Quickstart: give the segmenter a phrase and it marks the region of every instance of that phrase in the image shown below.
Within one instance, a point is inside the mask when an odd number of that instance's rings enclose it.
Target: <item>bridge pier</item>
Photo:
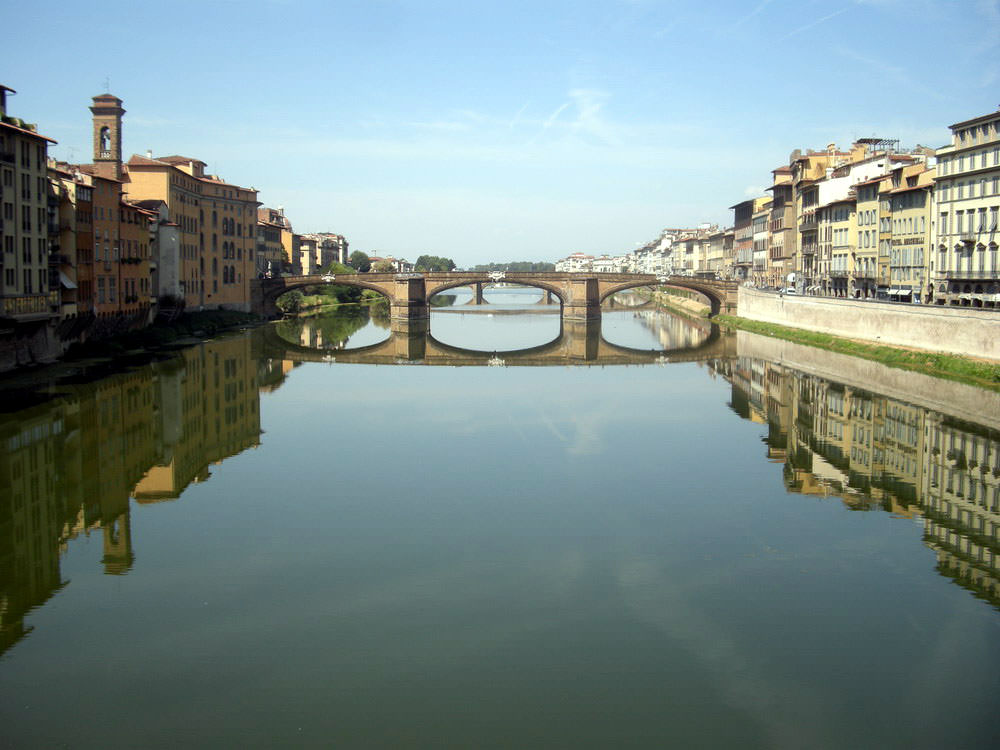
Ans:
[[[404,278],[396,277],[393,284],[393,293],[390,299],[390,320],[392,325],[407,327],[421,321],[429,321],[430,314],[424,277]]]
[[[483,284],[481,283],[475,283],[470,286],[472,286],[473,296],[473,300],[472,304],[479,305],[484,305]]]
[[[566,294],[562,306],[562,320],[567,321],[586,321],[599,320],[601,315],[600,304],[600,292],[597,278],[588,278],[570,279],[565,284]]]

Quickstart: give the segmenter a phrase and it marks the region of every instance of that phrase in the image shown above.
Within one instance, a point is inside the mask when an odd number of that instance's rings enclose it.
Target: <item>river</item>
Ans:
[[[490,289],[483,307],[461,290],[432,313],[429,335],[395,335],[381,316],[353,307],[225,336],[110,375],[94,367],[40,378],[35,391],[6,398],[0,429],[0,747],[509,747],[974,748],[995,742],[1000,628],[1000,394],[746,333],[734,334],[646,307],[605,309],[600,329],[571,330],[530,290]]]

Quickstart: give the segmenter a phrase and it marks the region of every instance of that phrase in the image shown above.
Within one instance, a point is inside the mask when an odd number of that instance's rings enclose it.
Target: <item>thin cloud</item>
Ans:
[[[774,1],[772,0],[761,0],[748,14],[740,18],[731,26],[726,29],[727,32],[731,33],[737,30],[751,19],[758,15],[769,5]]]
[[[782,39],[787,39],[817,26],[850,10],[849,6],[841,9],[820,18],[810,23],[800,27],[786,34]]]
[[[571,105],[572,101],[567,101],[554,110],[547,119],[543,122],[539,131],[529,140],[528,145],[534,144],[545,132],[551,128],[561,114]]]
[[[913,79],[906,68],[886,62],[848,47],[840,46],[834,46],[833,51],[842,56],[871,68],[875,72],[879,74],[884,78],[892,80],[897,84],[914,92],[938,100],[942,100],[947,98],[938,91]]]
[[[508,125],[508,129],[511,130],[519,123],[521,117],[527,109],[530,102],[526,101],[522,107],[518,111]]]

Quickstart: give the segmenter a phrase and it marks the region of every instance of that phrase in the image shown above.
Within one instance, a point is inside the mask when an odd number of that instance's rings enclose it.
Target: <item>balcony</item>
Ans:
[[[846,278],[849,276],[849,272],[845,269],[833,269],[829,271],[829,276],[832,278]]]
[[[955,271],[946,271],[937,275],[948,280],[990,281],[1000,280],[1000,271],[976,270],[959,270]]]
[[[14,151],[4,151],[0,153],[0,162],[11,164],[15,164],[16,159]]]
[[[52,317],[49,309],[51,300],[46,296],[29,296],[15,296],[0,298],[0,316],[17,320],[31,320]]]
[[[817,217],[815,212],[809,212],[802,215],[799,219],[798,225],[800,230],[805,229],[811,229],[817,227]]]
[[[801,253],[804,255],[815,255],[818,249],[818,244],[814,243],[809,243],[801,245]]]

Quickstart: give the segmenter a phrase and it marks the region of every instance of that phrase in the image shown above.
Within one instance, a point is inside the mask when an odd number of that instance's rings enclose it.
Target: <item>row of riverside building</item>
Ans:
[[[730,207],[734,214],[733,226],[724,229],[705,224],[693,229],[665,229],[656,240],[626,255],[597,257],[575,253],[557,263],[557,271],[620,271],[687,275],[738,280],[753,286],[791,290],[801,294],[984,308],[1000,308],[1000,259],[997,254],[1000,211],[1000,110],[950,125],[951,143],[942,147],[901,149],[897,140],[862,138],[845,151],[831,144],[824,150],[793,151],[787,163],[772,170],[772,184],[765,196],[744,200]]]
[[[55,141],[40,134],[35,126],[8,114],[7,99],[15,91],[0,85],[0,348],[5,355],[18,346],[34,350],[19,359],[45,358],[73,341],[146,325],[156,317],[184,310],[223,309],[250,310],[250,280],[282,273],[312,273],[333,261],[347,261],[348,242],[338,234],[296,235],[282,208],[273,209],[260,205],[256,188],[233,184],[206,172],[206,163],[191,157],[134,155],[125,163],[122,157],[123,100],[107,93],[92,98],[93,163],[72,165],[49,158],[48,149]]]

